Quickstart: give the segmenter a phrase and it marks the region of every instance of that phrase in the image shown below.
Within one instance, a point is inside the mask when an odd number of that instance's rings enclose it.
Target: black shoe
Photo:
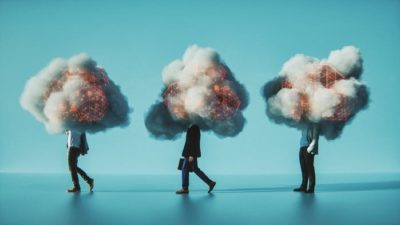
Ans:
[[[314,193],[314,189],[308,189],[308,190],[304,192],[306,193],[313,194]]]
[[[178,190],[177,189],[176,194],[188,194],[189,192],[189,190],[184,188]]]
[[[294,192],[306,192],[306,188],[304,187],[301,187],[293,189]]]
[[[208,193],[212,193],[211,192],[214,188],[216,184],[217,183],[213,181],[209,184],[209,188]]]
[[[78,187],[74,187],[69,189],[66,191],[70,193],[75,193],[80,192],[80,188]]]
[[[94,179],[89,179],[87,182],[87,183],[89,187],[89,191],[92,192],[94,185]]]

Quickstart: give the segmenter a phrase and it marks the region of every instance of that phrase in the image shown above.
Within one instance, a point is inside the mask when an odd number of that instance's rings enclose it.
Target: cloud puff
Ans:
[[[97,63],[85,53],[81,53],[72,57],[69,60],[57,58],[36,75],[30,78],[26,84],[20,99],[21,106],[32,114],[36,119],[45,124],[46,128],[49,133],[60,133],[67,129],[72,129],[94,133],[118,126],[124,127],[129,124],[129,113],[133,110],[129,108],[126,97],[121,93],[120,89],[108,76],[105,70],[97,65]]]
[[[219,54],[214,50],[210,48],[204,48],[194,45],[188,48],[185,52],[182,59],[175,60],[165,67],[162,73],[162,78],[165,86],[161,93],[160,99],[150,108],[145,120],[145,125],[152,135],[157,138],[170,139],[176,138],[181,132],[185,131],[190,124],[198,124],[202,130],[211,130],[220,137],[235,136],[244,128],[245,119],[241,111],[246,108],[248,104],[248,95],[243,85],[237,81],[228,67],[220,58]]]
[[[321,60],[300,54],[295,55],[285,63],[278,77],[266,83],[263,89],[263,95],[267,103],[267,116],[273,121],[279,124],[282,123],[292,127],[300,128],[306,124],[311,123],[319,123],[321,128],[321,134],[328,139],[333,139],[339,137],[345,125],[352,120],[357,113],[368,106],[369,96],[369,92],[367,88],[359,79],[362,72],[362,65],[363,61],[359,49],[352,46],[347,46],[339,50],[332,51],[327,59]]]

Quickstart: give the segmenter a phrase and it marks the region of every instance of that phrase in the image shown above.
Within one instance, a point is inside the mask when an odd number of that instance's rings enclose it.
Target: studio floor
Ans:
[[[1,173],[0,178],[0,225],[112,225],[153,224],[162,225],[199,224],[203,225],[212,224],[273,224],[282,225],[286,224],[325,225],[335,224],[340,225],[400,225],[400,174],[375,174],[317,175],[317,189],[314,195],[293,192],[292,188],[298,185],[300,175],[262,175],[240,176],[229,175],[210,176],[218,182],[212,195],[207,193],[207,186],[191,173],[191,184],[190,195],[180,197],[173,192],[180,186],[180,175],[104,175],[94,174],[95,182],[94,192],[88,192],[85,184],[81,181],[82,190],[81,194],[70,194],[65,191],[70,185],[69,174],[21,174]]]

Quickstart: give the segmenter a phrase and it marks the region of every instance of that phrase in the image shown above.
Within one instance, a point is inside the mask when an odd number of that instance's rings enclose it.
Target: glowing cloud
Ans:
[[[352,120],[357,113],[368,106],[369,97],[369,93],[367,88],[359,79],[362,72],[362,65],[363,61],[359,49],[352,46],[347,46],[339,50],[332,51],[327,59],[320,60],[299,54],[294,56],[284,64],[279,76],[265,85],[263,93],[267,103],[267,116],[273,121],[277,123],[283,123],[289,126],[299,128],[308,123],[319,123],[322,135],[329,139],[337,138],[341,133],[345,125]]]
[[[145,125],[152,135],[158,138],[174,139],[182,132],[186,130],[190,123],[199,125],[202,130],[211,130],[220,137],[235,136],[243,129],[245,122],[242,112],[243,109],[247,107],[248,101],[247,93],[242,85],[236,81],[230,69],[221,61],[220,57],[216,51],[210,48],[203,48],[193,45],[186,50],[182,59],[178,59],[172,62],[163,69],[162,76],[165,87],[161,94],[161,99],[156,102],[151,108],[146,118]]]
[[[98,66],[96,62],[90,58],[87,54],[82,53],[74,56],[67,60],[59,58],[55,59],[45,68],[27,82],[20,100],[21,106],[32,114],[36,119],[45,124],[47,130],[51,133],[58,133],[62,132],[66,129],[74,129],[82,131],[93,132],[103,131],[109,128],[119,126],[123,127],[129,125],[129,115],[130,110],[125,96],[120,92],[120,88],[110,79],[104,69]]]

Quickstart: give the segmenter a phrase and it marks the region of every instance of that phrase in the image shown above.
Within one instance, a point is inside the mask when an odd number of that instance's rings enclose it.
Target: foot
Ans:
[[[313,194],[314,193],[314,189],[308,189],[308,190],[304,192],[306,193]]]
[[[74,187],[69,189],[66,191],[70,193],[75,193],[80,192],[80,188],[78,187]]]
[[[212,193],[211,192],[214,188],[216,184],[217,183],[213,181],[209,184],[209,188],[208,193]]]
[[[294,192],[306,192],[306,188],[304,187],[299,186],[301,187],[293,189]]]
[[[177,189],[176,194],[188,194],[189,192],[189,190],[184,188],[178,190]]]
[[[89,179],[87,182],[87,183],[89,187],[89,191],[92,192],[94,185],[94,179]]]

